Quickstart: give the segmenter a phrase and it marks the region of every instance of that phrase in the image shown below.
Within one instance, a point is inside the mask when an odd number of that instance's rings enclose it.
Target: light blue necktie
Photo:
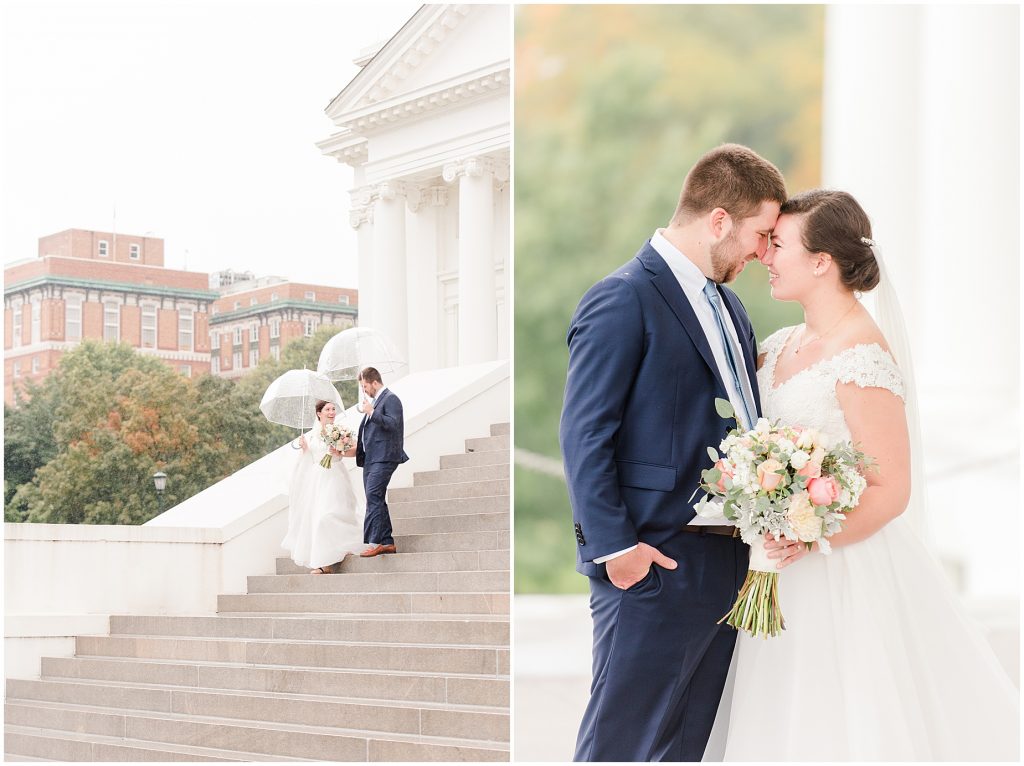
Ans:
[[[739,373],[739,359],[743,358],[734,346],[723,319],[721,311],[721,300],[716,283],[708,279],[703,290],[704,294],[711,306],[717,325],[733,382],[742,402],[745,416],[745,427],[749,429],[753,427],[755,420],[752,414],[757,411],[748,400]]]

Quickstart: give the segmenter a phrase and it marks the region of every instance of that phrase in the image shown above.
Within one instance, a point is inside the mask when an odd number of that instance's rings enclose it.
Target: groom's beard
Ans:
[[[739,275],[745,265],[746,259],[737,256],[738,248],[738,238],[734,227],[725,239],[710,248],[712,275],[712,280],[720,284],[731,282]]]

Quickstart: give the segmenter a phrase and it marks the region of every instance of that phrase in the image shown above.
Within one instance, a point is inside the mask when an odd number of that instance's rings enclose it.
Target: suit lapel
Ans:
[[[670,268],[648,242],[637,256],[641,263],[648,272],[652,272],[651,281],[686,331],[694,345],[724,390],[728,391],[722,378],[707,338],[694,310]]]

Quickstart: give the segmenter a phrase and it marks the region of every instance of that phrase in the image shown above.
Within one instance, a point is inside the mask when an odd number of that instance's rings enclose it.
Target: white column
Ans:
[[[445,186],[430,183],[410,188],[407,197],[410,214],[410,234],[407,245],[408,295],[409,317],[409,372],[433,369],[443,366],[439,346],[439,331],[440,315],[439,300],[440,288],[438,279],[440,246],[440,213],[447,204],[448,190]]]
[[[493,245],[494,201],[494,175],[493,162],[488,158],[472,158],[445,166],[443,176],[447,183],[459,178],[459,365],[467,365],[495,359],[497,355],[497,327]]]
[[[372,190],[365,188],[350,192],[351,203],[349,223],[357,231],[358,271],[358,324],[370,327],[374,327],[373,308],[375,301],[373,295],[373,243],[374,239],[373,228],[373,209],[372,204],[374,197]]]
[[[394,344],[404,359],[408,362],[408,320],[407,303],[405,205],[405,187],[401,182],[390,181],[379,184],[376,188],[377,199],[374,204],[373,245],[373,296],[374,304],[372,309],[373,327],[386,335]]]

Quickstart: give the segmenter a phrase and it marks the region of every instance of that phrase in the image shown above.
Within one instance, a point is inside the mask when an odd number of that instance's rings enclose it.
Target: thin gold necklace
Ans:
[[[855,300],[848,310],[830,327],[828,331],[817,336],[811,340],[804,343],[800,343],[794,351],[794,355],[798,355],[802,349],[820,340],[830,334],[840,324],[859,302]],[[806,322],[805,324],[805,333],[806,331]]]

